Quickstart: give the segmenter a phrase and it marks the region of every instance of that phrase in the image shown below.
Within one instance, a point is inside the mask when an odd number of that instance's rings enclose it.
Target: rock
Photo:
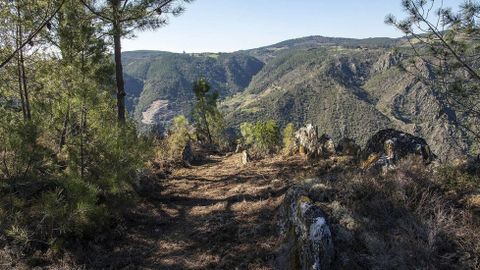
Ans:
[[[299,129],[295,134],[296,143],[296,147],[302,155],[306,155],[308,159],[312,159],[320,157],[329,157],[335,155],[336,153],[334,141],[332,139],[329,135],[325,134],[320,137],[318,135],[318,128],[310,124],[306,125],[308,126]]]
[[[332,201],[335,195],[333,190],[325,185],[323,184],[314,184],[309,188],[308,193],[308,197],[314,199],[315,201],[322,202],[327,202]]]
[[[395,169],[395,165],[393,164],[392,160],[387,157],[388,156],[376,154],[375,153],[370,155],[368,159],[362,163],[362,168],[366,170],[371,171],[378,173],[380,172],[385,175],[388,171]]]
[[[332,156],[336,154],[336,152],[335,145],[333,140],[329,135],[325,134],[324,134],[320,137],[319,142],[319,143],[321,147],[322,156],[327,158]]]
[[[250,157],[247,151],[245,149],[242,153],[242,164],[245,165],[250,162]]]
[[[389,139],[384,142],[384,151],[386,158],[393,161],[395,158],[395,143],[393,140]]]
[[[319,152],[320,147],[318,135],[318,128],[317,128],[310,124],[307,125],[307,126],[299,129],[295,134],[296,143],[300,149],[300,153],[305,154],[309,159],[317,157]]]
[[[425,164],[429,164],[435,159],[435,155],[430,150],[429,146],[424,139],[413,135],[392,129],[386,129],[378,132],[369,139],[363,152],[363,158],[365,159],[369,158],[372,154],[376,154],[381,157],[383,156],[392,162],[392,163],[401,159],[409,155],[416,155],[421,156]]]
[[[357,144],[356,144],[355,140],[348,138],[344,138],[339,141],[336,149],[337,153],[341,155],[352,156],[357,157],[361,150],[361,147]]]
[[[288,232],[287,243],[292,246],[289,250],[288,258],[290,260],[285,269],[312,269],[316,270],[325,269],[329,269],[334,259],[334,248],[332,234],[326,216],[319,206],[312,201],[301,188],[292,188],[286,195],[284,207],[284,218],[286,222],[284,225],[284,231]]]

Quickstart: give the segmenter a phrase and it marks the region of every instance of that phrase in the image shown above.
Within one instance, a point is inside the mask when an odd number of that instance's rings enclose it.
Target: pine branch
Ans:
[[[39,27],[30,34],[27,38],[20,46],[16,48],[16,50],[7,57],[0,65],[0,69],[2,68],[9,63],[20,50],[21,50],[35,38],[45,27],[53,18],[60,10],[66,0],[62,0],[61,4],[60,4],[54,12],[42,23],[41,23]]]

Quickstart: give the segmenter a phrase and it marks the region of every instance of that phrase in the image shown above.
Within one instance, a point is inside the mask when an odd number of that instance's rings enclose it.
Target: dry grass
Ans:
[[[64,258],[46,269],[170,269],[274,269],[276,253],[283,241],[278,229],[277,210],[283,202],[284,194],[291,185],[300,183],[308,193],[328,214],[336,250],[334,269],[480,269],[479,196],[477,171],[467,171],[465,176],[461,168],[434,171],[415,159],[404,160],[385,175],[363,172],[352,158],[337,157],[312,163],[300,157],[275,156],[241,165],[241,154],[226,156],[210,156],[202,163],[187,167],[171,167],[169,173],[155,173],[144,179],[140,203],[112,229],[112,233],[85,243],[77,243]],[[8,246],[1,245],[0,262],[8,268],[29,269],[35,262],[20,263]],[[312,174],[319,177],[299,182],[294,179],[304,179]]]
[[[334,269],[480,269],[480,236],[478,235],[480,223],[475,220],[475,213],[467,210],[456,198],[448,197],[448,191],[441,184],[433,172],[414,159],[408,159],[398,164],[396,169],[383,176],[350,169],[339,173],[324,175],[306,185],[310,190],[311,196],[322,204],[329,214],[335,237],[334,241],[336,246],[337,255]],[[324,191],[328,191],[327,197]]]
[[[311,165],[305,164],[301,158],[295,157],[290,158],[274,157],[252,162],[245,166],[241,164],[241,154],[226,156],[210,156],[201,164],[194,164],[188,167],[172,167],[171,172],[167,174],[153,172],[149,178],[144,179],[140,195],[142,199],[130,213],[112,229],[112,234],[103,236],[102,240],[78,243],[69,253],[74,260],[68,265],[79,265],[88,269],[237,269],[273,269],[276,247],[280,245],[281,238],[277,229],[276,210],[282,203],[284,194],[299,172],[311,169]],[[56,268],[61,262],[53,263]]]

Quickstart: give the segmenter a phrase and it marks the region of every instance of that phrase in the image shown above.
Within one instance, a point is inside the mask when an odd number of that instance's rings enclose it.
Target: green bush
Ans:
[[[269,120],[267,121],[260,121],[254,124],[250,123],[245,123],[241,124],[240,129],[242,136],[244,145],[251,148],[260,154],[269,154],[274,152],[279,149],[280,137],[280,133],[279,128],[277,124],[274,120]]]
[[[60,243],[73,237],[78,238],[89,237],[111,225],[113,220],[117,219],[125,209],[125,205],[134,198],[133,185],[139,171],[150,156],[148,141],[137,137],[135,129],[131,123],[121,127],[113,122],[105,122],[100,115],[91,115],[88,135],[83,136],[84,146],[80,148],[80,136],[72,136],[67,144],[57,154],[44,141],[47,134],[33,122],[9,121],[4,117],[0,130],[0,139],[4,142],[0,154],[1,163],[0,176],[0,232],[7,236],[19,246],[27,249],[33,246],[60,247]]]
[[[168,143],[167,145],[168,147],[167,154],[169,158],[176,159],[181,159],[182,151],[186,146],[188,142],[192,140],[193,136],[193,127],[189,123],[185,116],[181,115],[174,118],[172,127],[170,131],[170,134],[167,139]]]
[[[288,156],[293,154],[295,149],[295,127],[293,123],[290,123],[284,128],[283,133],[283,150],[284,154]]]
[[[255,140],[255,136],[254,131],[255,125],[251,123],[247,122],[240,124],[240,130],[243,140],[243,144],[246,146],[251,146],[254,144]]]

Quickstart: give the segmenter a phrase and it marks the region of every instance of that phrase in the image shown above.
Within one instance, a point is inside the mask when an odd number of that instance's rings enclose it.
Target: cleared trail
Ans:
[[[285,159],[281,158],[271,158],[241,166],[241,155],[234,155],[227,157],[210,157],[205,164],[174,170],[167,179],[153,180],[142,194],[142,201],[128,218],[124,228],[124,238],[112,244],[110,252],[102,254],[102,247],[90,266],[103,268],[108,267],[118,269],[272,269],[276,249],[281,240],[277,228],[275,217],[276,211],[281,204],[285,193],[297,172],[307,169],[302,159],[298,158]]]

